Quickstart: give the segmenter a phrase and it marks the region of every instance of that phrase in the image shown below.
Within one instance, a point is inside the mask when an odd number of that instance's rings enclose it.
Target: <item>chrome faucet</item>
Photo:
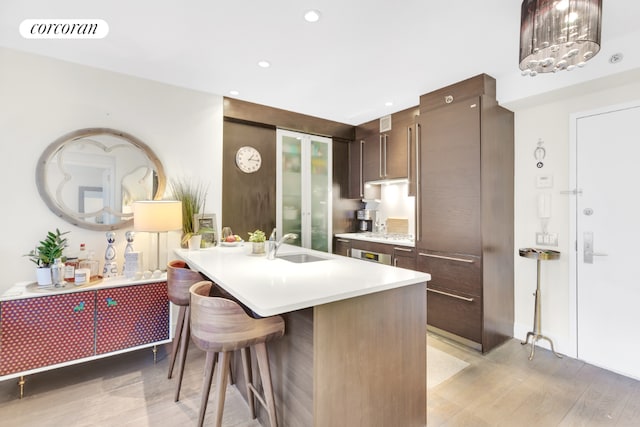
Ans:
[[[279,241],[275,241],[274,236],[275,238],[275,228],[269,240],[268,248],[268,252],[267,259],[274,260],[276,256],[278,250],[281,244],[286,241],[291,239],[291,240],[295,239],[299,236],[294,233],[289,233],[284,235]]]

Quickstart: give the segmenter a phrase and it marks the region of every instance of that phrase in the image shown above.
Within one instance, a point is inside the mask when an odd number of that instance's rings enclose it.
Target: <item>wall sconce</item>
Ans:
[[[577,67],[583,67],[587,61],[595,56],[600,51],[601,31],[601,18],[602,0],[523,0],[521,8],[521,21],[519,66],[523,76],[534,76],[540,73],[556,72],[563,70],[571,71]]]

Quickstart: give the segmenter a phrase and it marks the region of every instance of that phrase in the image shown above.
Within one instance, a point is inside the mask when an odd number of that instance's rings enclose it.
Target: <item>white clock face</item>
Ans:
[[[259,152],[253,147],[247,146],[239,148],[236,154],[236,163],[240,170],[246,173],[252,173],[258,171],[261,166],[261,156]]]

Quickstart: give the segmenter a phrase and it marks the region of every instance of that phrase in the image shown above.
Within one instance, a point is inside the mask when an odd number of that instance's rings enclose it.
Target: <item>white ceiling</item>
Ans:
[[[480,73],[492,75],[498,82],[498,100],[505,105],[528,97],[640,67],[639,49],[640,35],[640,2],[633,0],[603,0],[602,50],[584,69],[534,77],[521,77],[518,67],[520,0],[445,1],[427,0],[182,0],[0,0],[0,46],[49,56],[69,61],[225,96],[232,90],[240,91],[236,98],[350,124],[357,124],[418,104],[420,95]],[[21,37],[18,28],[22,20],[30,18],[85,18],[104,19],[109,25],[109,36],[100,40],[28,40]],[[312,24],[303,21],[303,13],[311,8],[321,10],[321,21]],[[624,53],[624,61],[614,65],[608,63],[609,56],[619,52]],[[268,59],[272,65],[269,69],[258,68],[257,61]],[[383,105],[388,101],[394,102],[392,107]]]

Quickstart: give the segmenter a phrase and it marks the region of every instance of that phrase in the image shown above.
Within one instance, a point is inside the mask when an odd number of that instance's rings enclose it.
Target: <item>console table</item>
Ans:
[[[529,357],[529,361],[533,359],[535,351],[535,345],[538,340],[541,339],[547,340],[550,344],[551,350],[557,357],[561,358],[562,356],[555,352],[553,341],[548,337],[542,335],[541,328],[541,298],[540,277],[541,261],[546,260],[557,260],[560,256],[560,252],[552,250],[532,248],[523,248],[519,250],[519,255],[522,257],[534,259],[537,261],[536,290],[535,295],[534,322],[533,331],[527,333],[525,341],[520,344],[525,345],[529,342],[529,337],[532,337],[531,346],[531,352]]]
[[[135,281],[123,278],[110,278],[93,285],[76,286],[68,284],[61,288],[41,288],[34,283],[24,282],[15,285],[0,296],[0,381],[19,377],[20,397],[23,396],[26,375],[84,362],[142,348],[153,347],[154,359],[157,345],[171,341],[171,311],[167,293],[166,274],[159,277]]]

